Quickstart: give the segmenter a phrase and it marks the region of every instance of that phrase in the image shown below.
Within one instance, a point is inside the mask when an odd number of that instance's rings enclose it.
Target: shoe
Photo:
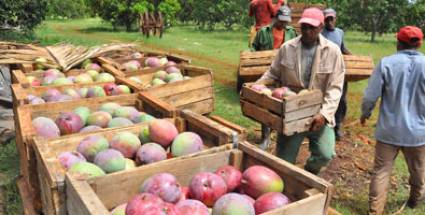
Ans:
[[[336,141],[340,141],[344,136],[344,132],[340,130],[335,130],[335,135]]]
[[[409,208],[413,209],[415,208],[424,201],[424,198],[423,198],[419,200],[414,200],[413,198],[409,198],[406,204]]]
[[[259,145],[259,148],[265,151],[269,148],[271,141],[270,137],[265,138]]]

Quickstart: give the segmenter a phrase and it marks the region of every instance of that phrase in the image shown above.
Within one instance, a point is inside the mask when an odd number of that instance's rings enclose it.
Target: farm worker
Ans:
[[[282,6],[277,13],[274,19],[272,24],[261,28],[258,32],[252,45],[252,51],[259,51],[276,49],[280,48],[283,43],[292,39],[297,36],[296,32],[294,28],[288,25],[291,21],[291,9],[286,6]],[[260,146],[263,150],[267,149],[271,142],[270,137],[271,129],[265,125],[262,125],[262,140]]]
[[[284,4],[284,0],[278,0],[276,4],[273,4],[272,0],[251,0],[249,7],[249,16],[254,16],[255,18],[255,28],[254,26],[251,28],[249,45],[251,45],[255,37],[257,31],[263,27],[272,23],[272,19],[276,14],[280,7]]]
[[[304,168],[314,174],[318,174],[322,167],[326,166],[335,154],[335,136],[333,128],[336,122],[334,118],[342,92],[344,77],[344,64],[342,55],[338,46],[323,37],[320,33],[322,31],[324,23],[324,16],[322,11],[317,8],[309,8],[304,10],[301,18],[299,22],[301,25],[301,36],[300,36],[283,44],[278,53],[270,68],[256,83],[268,85],[277,83],[282,86],[286,86],[295,89],[316,89],[321,91],[324,97],[320,111],[314,116],[310,126],[310,131],[295,134],[291,136],[286,136],[283,134],[278,134],[277,145],[277,156],[291,163],[295,163],[298,152],[305,137],[309,139],[311,155]]]
[[[325,22],[325,28],[323,29],[322,34],[325,38],[333,42],[339,46],[343,55],[351,55],[351,52],[345,47],[344,42],[344,31],[341,29],[336,27],[336,12],[333,8],[329,8],[324,10]],[[336,137],[337,141],[344,135],[340,129],[347,112],[347,103],[346,98],[348,83],[345,81],[344,83],[343,92],[337,111],[335,115],[335,122],[336,124],[334,128]]]
[[[291,9],[286,6],[282,6],[278,11],[271,24],[263,27],[257,32],[256,36],[252,45],[252,51],[259,51],[276,49],[280,48],[283,43],[292,39],[297,36],[295,29],[288,24],[291,22]]]
[[[425,82],[425,56],[418,51],[423,41],[423,32],[419,28],[412,26],[407,26],[400,29],[396,35],[397,41],[397,53],[388,57],[384,57],[376,67],[369,81],[368,87],[365,91],[361,109],[362,113],[360,121],[364,126],[367,119],[369,119],[378,99],[381,98],[378,122],[376,126],[375,137],[377,140],[374,165],[370,184],[369,203],[369,214],[382,214],[384,209],[389,182],[394,161],[399,151],[402,151],[407,164],[410,175],[409,181],[410,187],[410,196],[407,202],[407,207],[414,208],[425,198]]]

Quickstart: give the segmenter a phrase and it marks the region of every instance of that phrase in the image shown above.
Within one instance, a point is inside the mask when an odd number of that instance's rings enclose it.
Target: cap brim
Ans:
[[[326,13],[325,18],[331,17],[335,18],[336,16],[336,14],[330,13],[328,14],[327,15]]]
[[[298,23],[301,24],[308,24],[313,26],[316,27],[320,26],[321,22],[318,20],[310,18],[301,18]]]
[[[283,21],[291,22],[291,18],[292,17],[288,16],[279,15],[278,18],[278,20]]]

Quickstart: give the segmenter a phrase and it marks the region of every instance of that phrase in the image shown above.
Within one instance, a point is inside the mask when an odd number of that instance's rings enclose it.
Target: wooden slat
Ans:
[[[373,69],[346,69],[346,76],[349,75],[353,76],[356,75],[366,75],[370,76],[373,72]]]
[[[212,86],[212,80],[213,80],[211,75],[203,75],[199,76],[190,78],[192,79],[180,81],[163,85],[162,86],[152,87],[146,90],[146,91],[159,98],[190,91],[197,89],[208,87]]]
[[[345,62],[349,61],[366,62],[373,62],[373,60],[370,56],[366,56],[352,55],[343,55],[344,60]]]
[[[348,69],[368,69],[373,70],[374,66],[373,63],[369,62],[357,61],[346,61],[345,64],[345,68]]]
[[[255,105],[249,102],[242,100],[240,100],[242,112],[243,112],[243,115],[251,118],[257,121],[262,123],[271,128],[278,131],[282,131],[283,127],[282,128],[283,124],[282,118],[281,118],[277,115],[275,115],[266,110]]]
[[[266,58],[274,58],[275,55],[276,57],[277,51],[278,50],[268,50],[266,51],[260,51],[254,52],[248,51],[244,51],[240,53],[240,58],[243,59],[249,59]]]
[[[34,207],[33,202],[34,201],[31,190],[22,178],[21,178],[17,180],[17,184],[20,195],[21,196],[23,213],[25,215],[37,215],[39,214]]]
[[[320,104],[323,102],[323,96],[321,91],[319,90],[313,90],[301,95],[293,96],[286,98],[284,98],[283,112],[289,112],[297,110],[315,105]]]
[[[300,119],[290,122],[285,123],[283,127],[283,133],[288,136],[290,136],[296,133],[301,133],[309,130],[311,126],[311,123],[313,119],[313,117],[307,117],[309,118]]]
[[[242,92],[241,96],[241,100],[245,100],[250,102],[263,108],[279,115],[283,114],[282,113],[283,107],[282,108],[283,102],[276,99],[274,99],[266,95],[261,94],[247,86],[244,86],[241,92]]]
[[[241,59],[240,64],[241,67],[245,67],[262,66],[270,66],[272,62],[274,59],[274,57],[270,58],[266,58],[248,59]]]
[[[177,112],[176,108],[168,103],[163,101],[163,100],[156,98],[158,97],[153,96],[146,92],[139,92],[139,97],[141,101],[144,108],[148,108],[153,110],[156,112],[160,112],[163,117],[175,117],[177,113]]]
[[[188,109],[194,112],[202,115],[207,114],[208,114],[214,111],[214,99],[208,99],[200,101],[199,101],[180,106],[177,106],[177,108],[181,110],[184,109]]]
[[[242,76],[256,76],[260,77],[271,67],[269,66],[260,66],[258,67],[244,67],[240,68],[239,75]]]
[[[319,105],[315,105],[304,108],[299,109],[295,111],[285,113],[284,118],[284,122],[289,122],[300,119],[313,116],[319,112],[321,108],[321,107],[320,103]]]
[[[213,98],[214,90],[212,86],[210,87],[202,88],[186,92],[165,97],[162,97],[161,100],[170,104],[170,105],[177,106],[181,106],[199,101],[205,100]]]
[[[67,194],[67,206],[68,214],[89,215],[105,215],[110,213],[109,210],[104,207],[102,202],[99,199],[96,194],[90,186],[90,185],[81,180],[75,179],[72,175],[67,175],[66,180],[67,186],[66,190]]]
[[[30,87],[30,84],[26,78],[26,75],[20,70],[14,70],[13,69],[12,74],[13,83],[20,84],[24,87]]]

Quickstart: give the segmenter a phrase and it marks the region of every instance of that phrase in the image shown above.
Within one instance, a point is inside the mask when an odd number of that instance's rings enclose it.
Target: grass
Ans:
[[[247,49],[248,31],[243,29],[231,31],[217,30],[213,32],[201,31],[192,26],[179,26],[169,29],[161,39],[154,37],[147,39],[137,32],[112,31],[112,26],[97,19],[85,19],[81,20],[55,21],[45,21],[36,31],[36,37],[42,45],[48,45],[63,42],[68,42],[81,45],[96,45],[113,42],[136,42],[146,49],[153,50],[166,50],[188,56],[194,64],[214,69],[216,102],[214,114],[253,130],[258,124],[242,116],[239,105],[239,96],[234,89],[235,80],[239,59],[239,52]],[[384,56],[389,55],[395,52],[395,39],[394,34],[388,34],[378,38],[377,43],[368,43],[369,36],[359,32],[346,32],[345,44],[353,53],[361,55],[370,55],[374,58],[376,63]],[[13,214],[20,208],[13,180],[18,174],[17,155],[12,146],[8,146],[0,149],[0,170],[6,170],[6,180],[1,184],[10,205],[7,209]],[[403,159],[401,155],[396,161],[393,173],[400,185],[390,190],[387,206],[387,212],[394,212],[408,196],[407,179],[408,175],[406,166]],[[344,214],[365,214],[367,210],[367,185],[364,185],[364,189],[357,192],[353,198],[333,201],[332,206]],[[360,115],[360,104],[364,89],[367,85],[367,80],[349,84],[349,109],[346,123],[357,121]],[[378,112],[375,112],[367,127],[354,126],[349,128],[352,134],[362,134],[373,138],[374,124]],[[425,214],[425,206],[415,210],[406,210],[404,214]],[[424,47],[420,50],[425,51]]]

